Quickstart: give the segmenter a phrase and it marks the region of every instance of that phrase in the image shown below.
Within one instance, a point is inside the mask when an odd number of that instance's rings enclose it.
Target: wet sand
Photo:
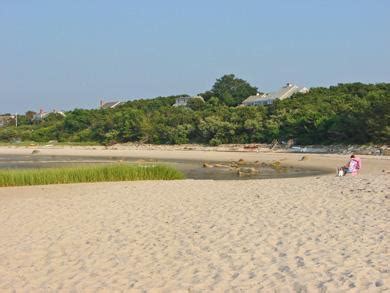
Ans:
[[[363,172],[355,177],[335,177],[331,175],[295,178],[235,181],[191,180],[160,182],[131,182],[0,188],[0,291],[44,292],[61,291],[122,291],[153,290],[158,292],[187,291],[278,291],[287,292],[382,291],[390,288],[389,254],[390,162],[386,157],[363,157]],[[130,155],[144,157],[232,160],[240,158],[247,160],[281,160],[286,164],[296,165],[305,164],[332,169],[345,161],[345,156],[304,154],[307,158],[301,162],[302,154],[186,152],[133,151]],[[107,154],[106,150],[63,150],[41,150],[45,154],[68,155]],[[0,148],[0,153],[10,153],[8,148]],[[122,150],[109,154],[122,156]],[[23,149],[15,149],[20,153],[32,151]]]

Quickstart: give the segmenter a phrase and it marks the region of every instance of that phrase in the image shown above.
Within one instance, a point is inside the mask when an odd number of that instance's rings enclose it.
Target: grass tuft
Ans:
[[[154,165],[150,166],[121,164],[112,164],[110,165],[98,165],[67,168],[26,169],[18,170],[0,170],[0,187],[15,186],[61,184],[88,182],[117,181],[157,180],[168,180],[183,179],[184,175],[177,170],[171,167],[163,165]]]

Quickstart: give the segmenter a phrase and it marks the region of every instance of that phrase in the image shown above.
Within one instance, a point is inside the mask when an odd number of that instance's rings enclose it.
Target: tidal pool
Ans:
[[[301,168],[282,165],[278,168],[273,167],[269,164],[265,164],[249,162],[241,162],[237,167],[237,162],[213,162],[207,161],[206,167],[204,167],[204,161],[182,160],[155,159],[145,158],[111,157],[91,157],[69,156],[26,155],[0,155],[0,169],[13,169],[17,168],[21,169],[40,168],[67,167],[71,167],[89,164],[108,164],[120,162],[134,164],[164,164],[172,166],[184,173],[187,179],[236,180],[260,179],[273,178],[286,178],[308,176],[327,174],[325,170],[317,170],[309,168]],[[255,172],[243,172],[247,170]]]

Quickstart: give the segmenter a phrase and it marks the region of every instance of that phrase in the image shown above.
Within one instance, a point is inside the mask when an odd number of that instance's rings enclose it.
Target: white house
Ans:
[[[244,106],[269,105],[271,104],[277,99],[281,100],[289,98],[294,94],[299,92],[302,93],[306,93],[310,90],[309,89],[305,87],[300,87],[296,85],[290,84],[292,83],[288,83],[279,90],[275,92],[264,94],[259,94],[252,96],[249,97],[242,102],[243,107]]]

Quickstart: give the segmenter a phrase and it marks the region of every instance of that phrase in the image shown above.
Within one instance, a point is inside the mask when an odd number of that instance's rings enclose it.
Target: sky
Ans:
[[[308,87],[333,85],[340,83],[359,81],[369,83],[390,82],[390,1],[386,0],[207,0],[188,1],[184,0],[104,0],[0,0],[0,113],[23,113],[29,110],[68,110],[76,108],[97,108],[100,100],[127,100],[181,94],[196,94],[210,89],[217,78],[232,73],[259,88],[263,92],[270,92],[289,82]]]

